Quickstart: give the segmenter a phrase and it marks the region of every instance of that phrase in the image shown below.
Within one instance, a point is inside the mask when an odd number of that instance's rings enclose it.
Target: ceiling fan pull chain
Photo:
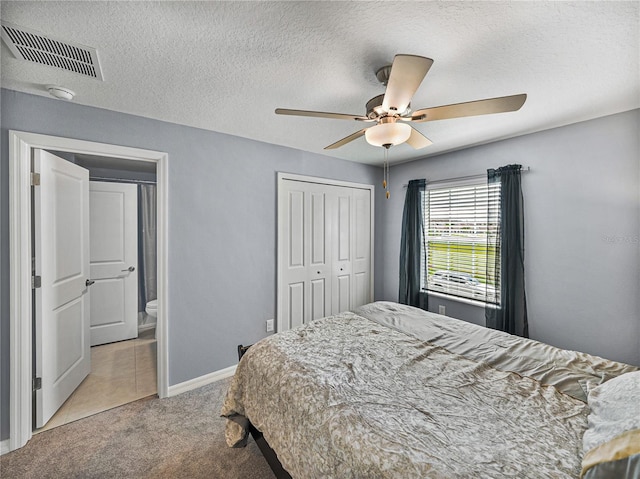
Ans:
[[[384,187],[386,191],[386,199],[390,199],[389,184],[389,170],[388,153],[389,149],[387,146],[385,149],[385,159],[383,169],[384,167],[384,177],[385,175]]]
[[[387,163],[387,175],[386,173],[387,179],[387,184],[386,199],[389,199],[390,197],[390,190],[389,192],[390,186],[390,179],[389,181],[390,170],[388,160]]]
[[[387,157],[387,153],[386,148],[384,153],[383,168],[383,180],[382,185],[384,190],[385,189],[386,191],[387,184],[387,180],[386,176],[387,172],[386,167]]]
[[[386,163],[387,162],[383,163],[383,180],[382,185],[384,190],[385,188],[385,191],[387,186],[386,175]]]

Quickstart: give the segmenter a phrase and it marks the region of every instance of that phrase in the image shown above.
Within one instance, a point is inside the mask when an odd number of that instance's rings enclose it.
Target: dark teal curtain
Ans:
[[[487,276],[495,274],[500,276],[500,301],[496,308],[488,304],[485,310],[486,326],[524,337],[528,337],[528,325],[526,301],[524,270],[524,228],[523,197],[521,187],[521,165],[508,165],[500,168],[488,170],[488,184],[499,182],[501,186],[499,218],[497,230],[489,234],[494,235],[497,249],[494,255],[487,247]],[[489,210],[489,217],[496,215],[497,212]]]
[[[417,179],[409,182],[406,192],[402,222],[400,254],[399,301],[400,303],[427,309],[427,293],[421,293],[420,273],[421,263],[421,255],[425,255],[425,241],[423,213],[423,201],[422,194],[425,189],[426,179]]]

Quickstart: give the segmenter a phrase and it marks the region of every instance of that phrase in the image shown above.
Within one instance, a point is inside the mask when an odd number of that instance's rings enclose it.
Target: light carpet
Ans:
[[[150,397],[35,435],[25,447],[0,457],[0,475],[2,479],[19,478],[216,478],[271,479],[275,477],[252,439],[246,448],[234,449],[227,447],[224,437],[225,419],[219,417],[221,406],[231,379],[226,379],[171,398],[161,399]]]

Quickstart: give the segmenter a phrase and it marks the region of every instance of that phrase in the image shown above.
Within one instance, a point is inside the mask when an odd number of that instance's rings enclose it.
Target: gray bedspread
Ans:
[[[294,479],[347,478],[420,478],[579,477],[581,467],[582,441],[589,407],[579,399],[551,385],[558,377],[551,366],[532,367],[532,361],[525,361],[524,371],[514,371],[519,365],[498,358],[510,346],[510,335],[494,339],[495,348],[482,345],[484,359],[473,344],[453,340],[454,335],[466,337],[477,333],[457,331],[455,320],[391,303],[373,303],[357,310],[326,318],[264,339],[251,347],[239,364],[221,412],[228,419],[226,438],[231,447],[245,444],[247,419],[262,433]],[[576,363],[591,362],[593,366],[561,367],[560,389],[575,390],[574,381],[605,379],[636,368],[579,354]],[[563,351],[554,349],[550,362],[560,361]],[[566,369],[576,376],[566,382]],[[407,319],[414,316],[422,321]]]
[[[636,367],[576,351],[566,350],[533,340],[520,337],[408,306],[390,302],[374,302],[358,308],[353,312],[369,319],[442,347],[453,353],[461,355],[473,360],[484,362],[499,370],[512,372],[535,379],[546,385],[551,385],[564,393],[586,402],[587,398],[587,390],[619,375],[637,370]]]

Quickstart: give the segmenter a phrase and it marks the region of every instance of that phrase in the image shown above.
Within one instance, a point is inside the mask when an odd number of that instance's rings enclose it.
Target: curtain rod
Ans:
[[[479,179],[488,177],[486,173],[484,174],[470,175],[450,178],[438,180],[431,181],[427,181],[427,184],[431,184],[435,183],[452,181],[459,180]],[[527,167],[522,167],[521,170],[522,173],[531,171],[531,169],[528,165]],[[403,188],[407,188],[408,184],[403,184]]]
[[[157,185],[156,181],[150,180],[142,180],[128,179],[116,178],[98,177],[94,176],[89,178],[91,182],[92,181],[116,182],[122,183],[143,184],[148,184]]]

